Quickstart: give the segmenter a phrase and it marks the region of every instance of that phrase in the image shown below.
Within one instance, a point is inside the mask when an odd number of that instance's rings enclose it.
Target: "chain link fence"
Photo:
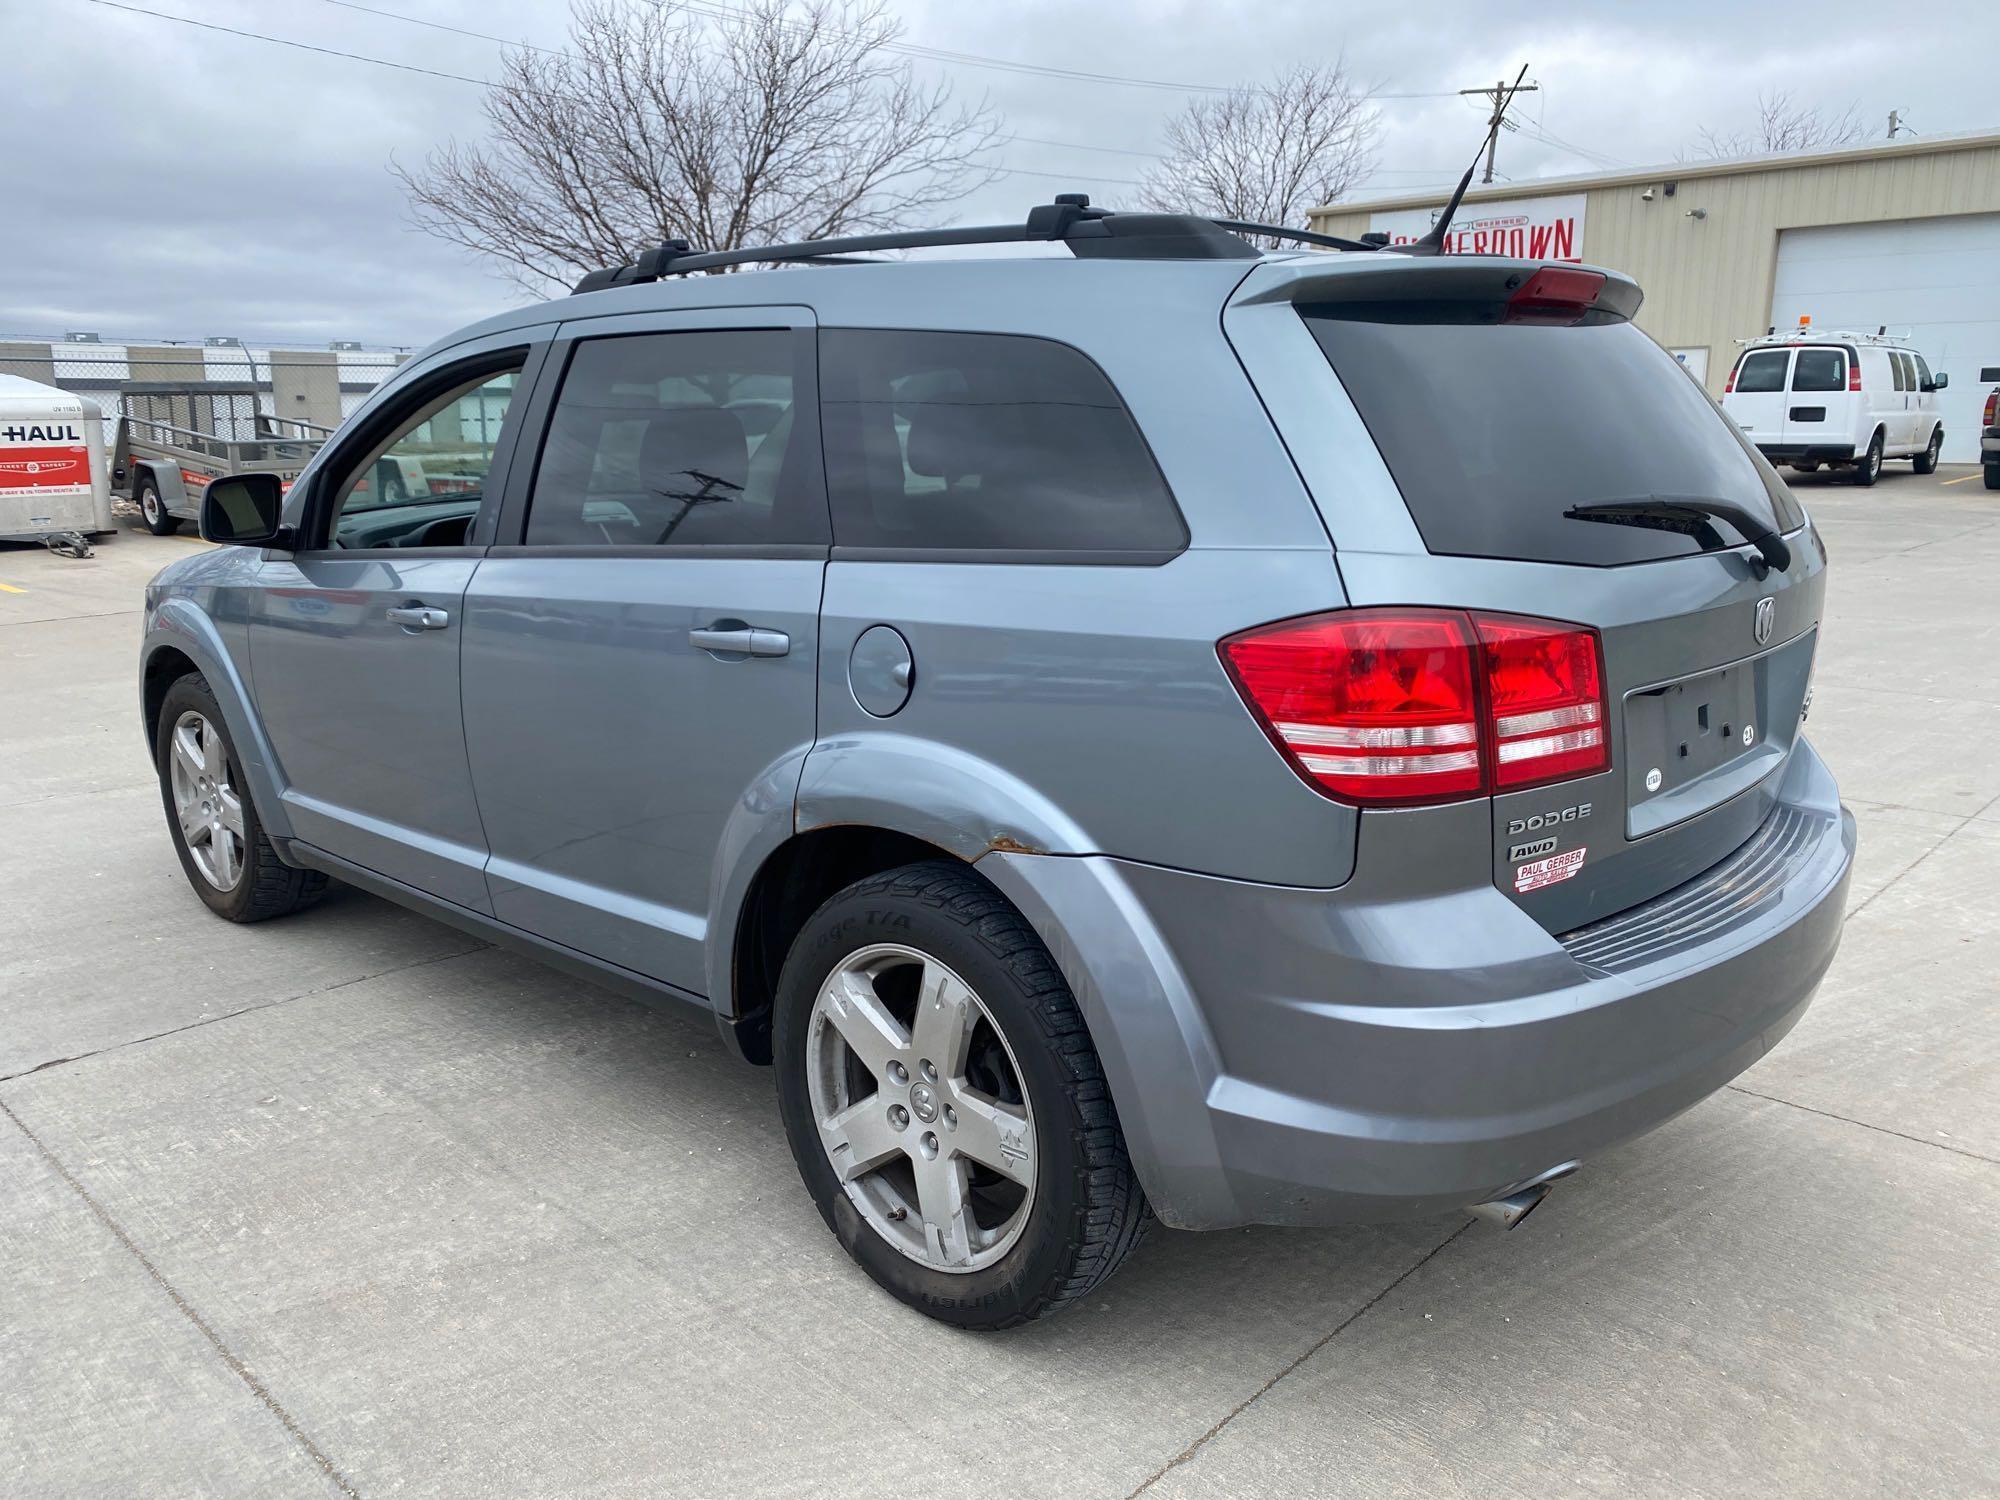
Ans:
[[[105,417],[105,443],[112,441],[122,397],[144,398],[147,415],[170,419],[159,403],[199,396],[204,420],[184,424],[206,428],[211,420],[219,438],[252,437],[258,416],[330,429],[338,426],[412,351],[341,342],[324,349],[253,348],[233,339],[110,342],[95,335],[0,335],[0,375],[14,375],[97,401]]]

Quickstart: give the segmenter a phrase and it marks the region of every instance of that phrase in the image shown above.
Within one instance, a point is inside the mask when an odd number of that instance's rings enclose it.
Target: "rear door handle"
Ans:
[[[413,604],[399,607],[390,607],[386,612],[387,620],[403,626],[409,631],[425,630],[441,630],[448,626],[450,617],[447,611],[441,608]]]
[[[790,647],[789,636],[782,632],[762,628],[744,627],[727,628],[712,627],[692,629],[689,633],[690,643],[698,649],[712,652],[761,657],[781,657],[788,654]]]

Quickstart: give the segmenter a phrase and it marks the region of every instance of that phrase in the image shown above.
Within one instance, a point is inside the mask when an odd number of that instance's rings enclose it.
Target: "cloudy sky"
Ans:
[[[418,20],[559,48],[568,14],[560,0],[366,0],[377,15],[336,0],[131,0],[134,10],[92,0],[0,0],[0,35],[7,47],[0,127],[9,160],[0,212],[0,337],[95,329],[109,340],[217,335],[312,344],[339,337],[411,347],[523,297],[470,255],[412,230],[390,160],[417,164],[442,141],[483,136],[480,85],[379,65],[387,61],[475,79],[495,77],[499,44],[412,23]],[[1516,108],[1524,128],[1503,138],[1499,170],[1516,180],[1670,161],[1707,125],[1726,132],[1752,124],[1759,90],[1779,87],[1830,111],[1856,105],[1875,136],[1894,107],[1925,135],[2000,128],[1992,71],[2000,34],[1991,0],[1925,5],[1920,14],[1879,3],[1799,6],[1693,0],[1670,4],[1339,3],[1331,0],[1262,0],[1246,5],[1121,0],[890,0],[909,42],[1002,62],[1210,87],[1257,79],[1292,60],[1345,56],[1351,72],[1382,93],[1374,192],[1451,182],[1478,144],[1481,104],[1454,96],[1528,64],[1542,91]],[[911,66],[992,102],[1014,137],[993,158],[1008,173],[954,210],[964,223],[1017,218],[1026,205],[1073,186],[1110,205],[1131,197],[1167,118],[1188,96],[1169,87],[1077,82],[1016,68],[917,61]],[[363,61],[183,24],[171,15],[378,60]]]

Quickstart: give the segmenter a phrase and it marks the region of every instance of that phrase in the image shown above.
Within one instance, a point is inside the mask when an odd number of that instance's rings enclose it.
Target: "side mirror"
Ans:
[[[1929,389],[1934,390],[1944,390],[1949,384],[1949,374],[1944,372],[1938,372],[1933,375],[1932,383]]]
[[[283,481],[274,473],[250,473],[216,478],[206,487],[200,507],[199,531],[204,540],[224,544],[285,547],[290,544],[289,529],[282,525]]]

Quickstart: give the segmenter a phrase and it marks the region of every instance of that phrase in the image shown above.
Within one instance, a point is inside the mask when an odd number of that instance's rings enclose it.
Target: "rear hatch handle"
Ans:
[[[1718,550],[1727,545],[1711,523],[1717,520],[1725,522],[1759,552],[1765,570],[1787,571],[1791,561],[1790,549],[1785,540],[1743,507],[1728,502],[1698,498],[1650,496],[1640,499],[1614,501],[1569,507],[1564,513],[1568,519],[1676,532],[1694,537],[1704,550]]]

